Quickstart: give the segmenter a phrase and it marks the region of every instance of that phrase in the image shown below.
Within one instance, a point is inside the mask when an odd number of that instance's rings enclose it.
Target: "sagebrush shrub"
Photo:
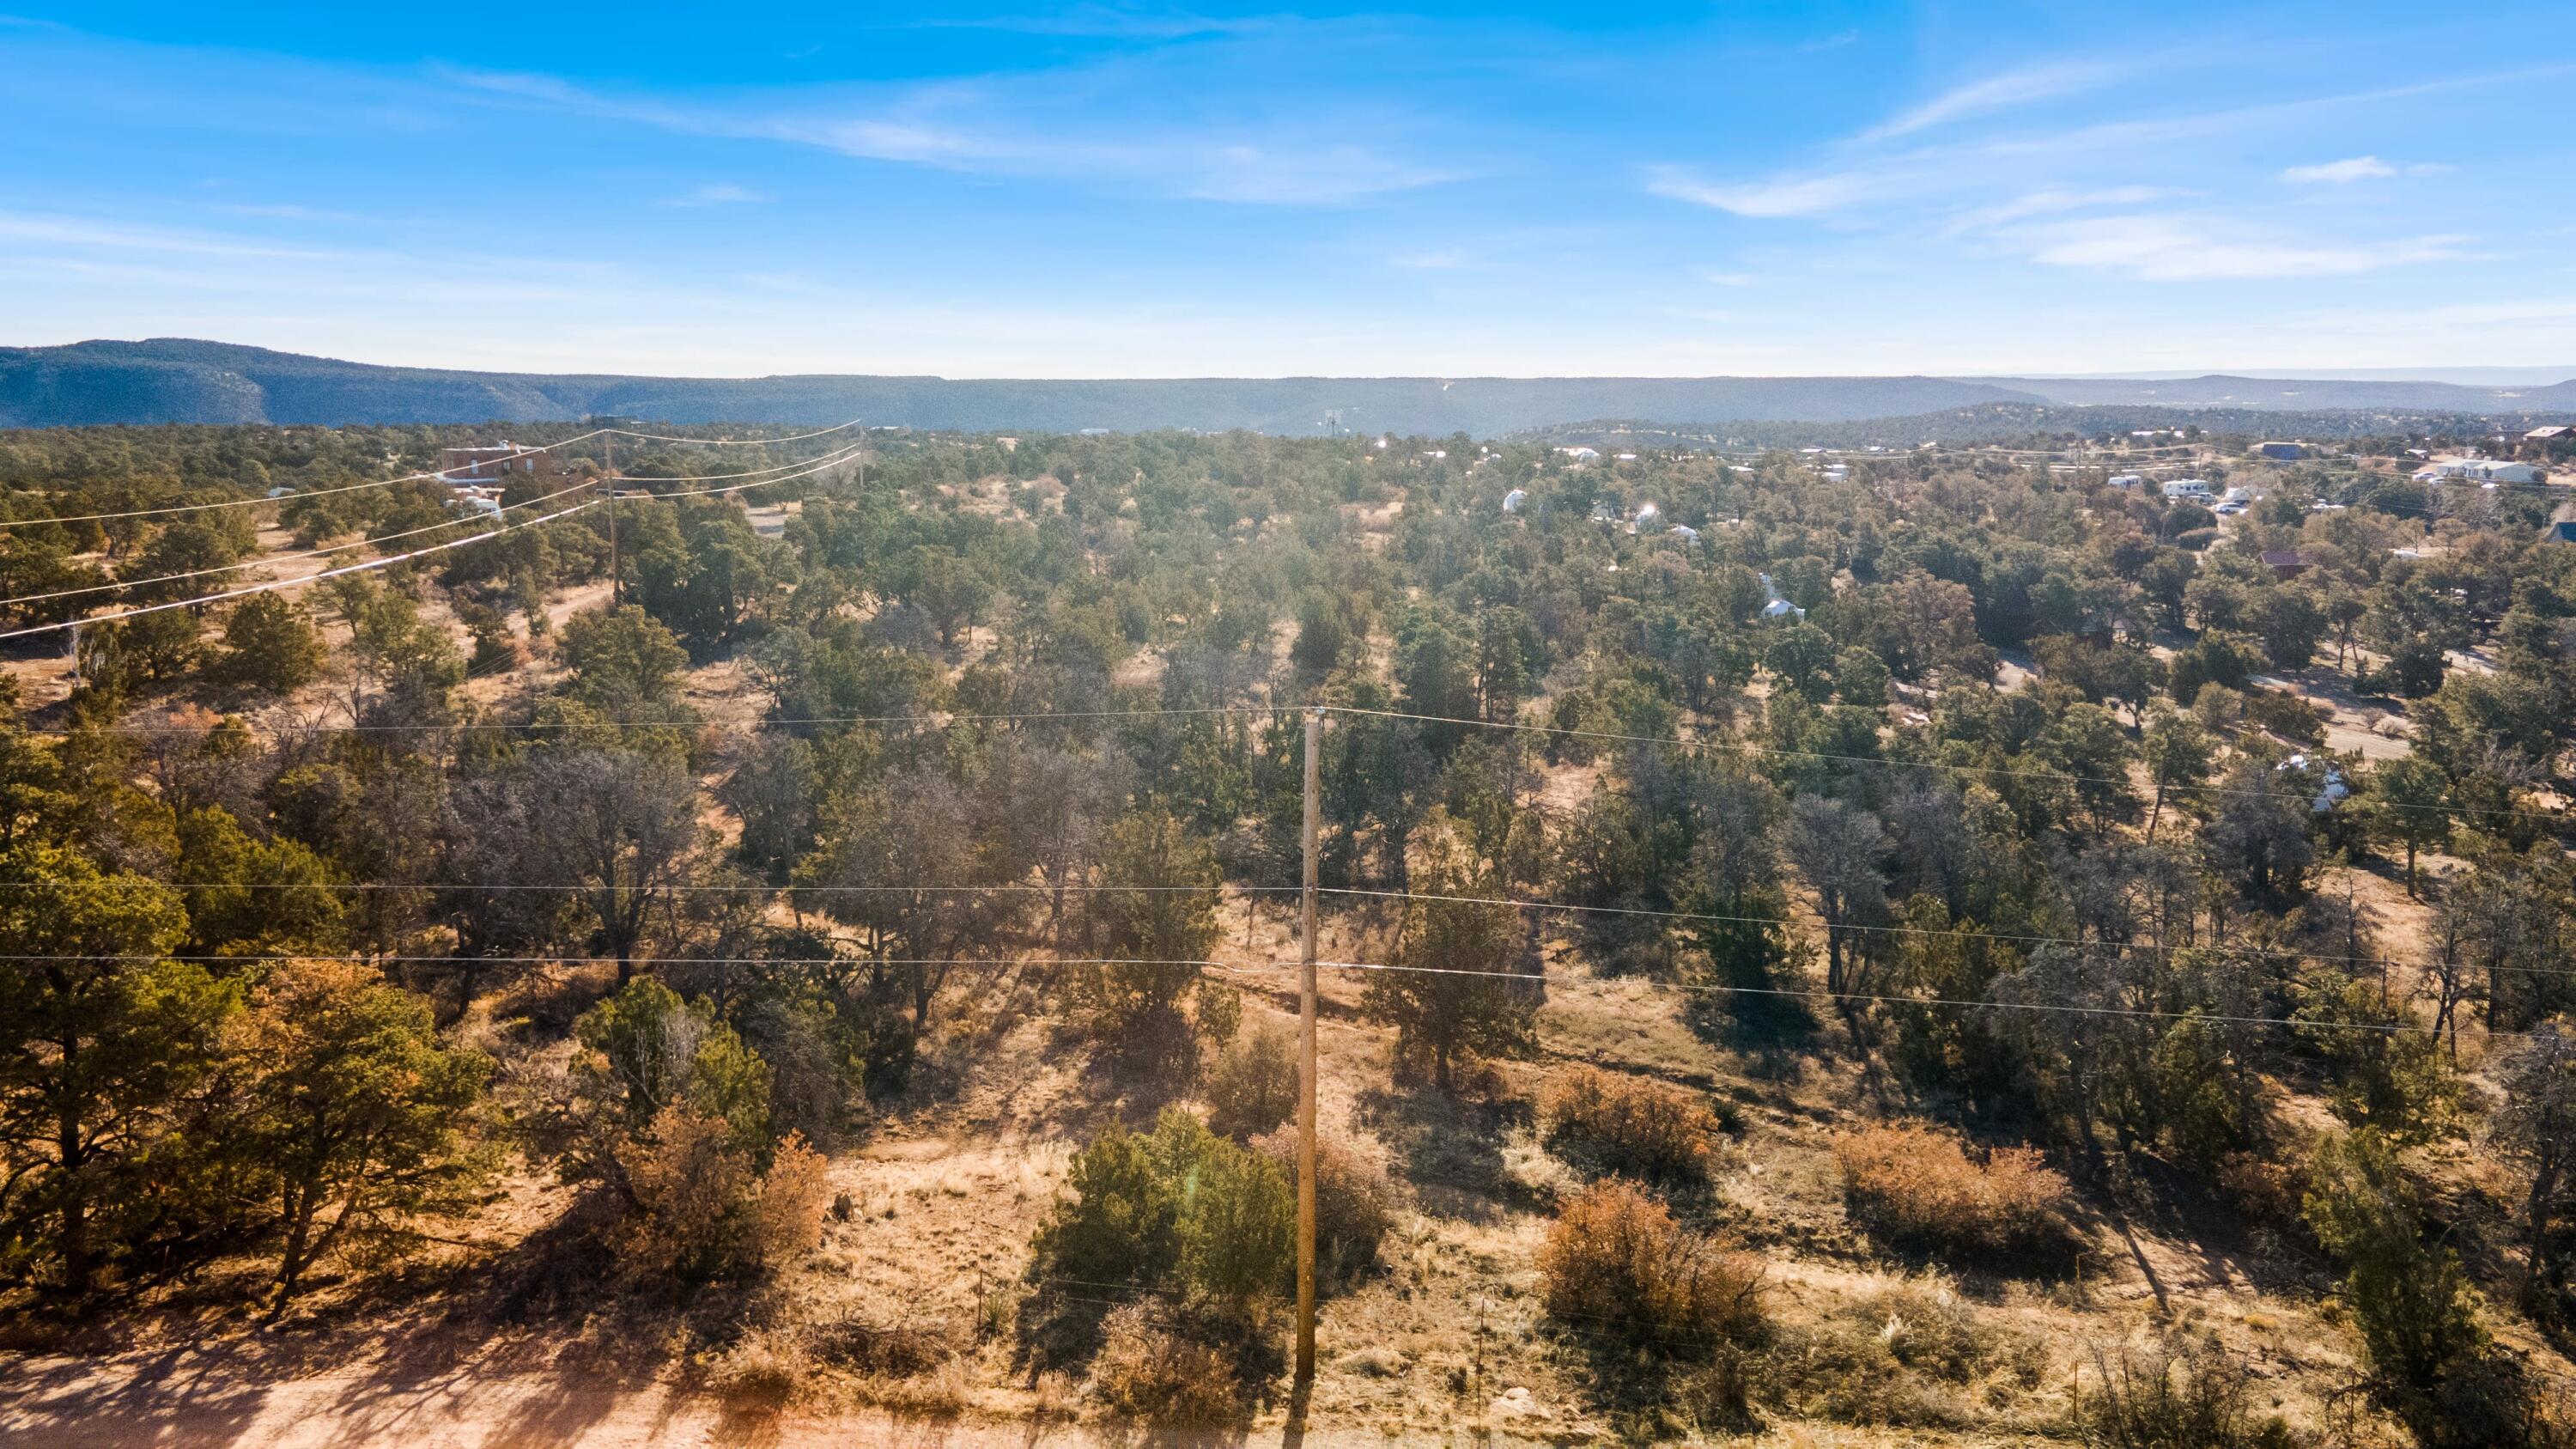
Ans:
[[[1220,1051],[1207,1083],[1206,1096],[1210,1110],[1210,1125],[1214,1130],[1239,1139],[1257,1137],[1287,1122],[1297,1106],[1298,1068],[1294,1035],[1283,1027],[1262,1026],[1240,1035]]]
[[[1678,1225],[1665,1205],[1629,1181],[1613,1178],[1592,1187],[1568,1203],[1550,1227],[1538,1261],[1548,1313],[1579,1331],[1626,1335],[1678,1356],[1706,1355],[1725,1343],[1751,1341],[1765,1329],[1759,1266],[1749,1256],[1724,1249],[1710,1237]]]
[[[1650,1080],[1578,1065],[1557,1074],[1547,1086],[1540,1106],[1552,1146],[1598,1170],[1666,1182],[1704,1178],[1713,1160],[1718,1118],[1696,1095]]]
[[[1159,1428],[1210,1429],[1232,1424],[1243,1412],[1244,1394],[1232,1356],[1206,1337],[1169,1322],[1150,1304],[1130,1304],[1114,1310],[1103,1321],[1103,1344],[1092,1362],[1093,1393],[1108,1410]]]
[[[653,1116],[648,1130],[621,1148],[618,1157],[633,1209],[614,1241],[618,1256],[631,1272],[693,1278],[740,1270],[774,1269],[815,1248],[831,1196],[823,1158],[792,1133],[775,1148],[769,1172],[761,1173],[725,1118],[675,1103]]]
[[[1834,1145],[1851,1214],[1873,1233],[1895,1243],[1961,1255],[1991,1257],[2020,1253],[2062,1253],[2069,1236],[2062,1214],[2070,1192],[2063,1176],[2047,1166],[2036,1148],[2002,1148],[1974,1161],[1957,1135],[1922,1123],[1878,1125],[1838,1136]]]
[[[757,1181],[749,1154],[736,1144],[731,1126],[722,1117],[673,1104],[654,1116],[647,1131],[620,1150],[618,1159],[635,1209],[615,1239],[616,1252],[630,1271],[646,1275],[705,1276],[728,1265],[738,1233],[738,1205]]]
[[[745,1260],[756,1266],[777,1266],[812,1251],[820,1241],[823,1221],[833,1199],[824,1156],[807,1145],[801,1136],[792,1132],[774,1148],[770,1166],[747,1203],[744,1250]]]
[[[1381,1242],[1393,1226],[1395,1206],[1394,1187],[1378,1167],[1340,1142],[1319,1137],[1317,1148],[1317,1248],[1320,1278],[1328,1284],[1352,1282],[1376,1265]],[[1296,1133],[1284,1127],[1259,1139],[1254,1145],[1276,1163],[1293,1190],[1296,1171]]]

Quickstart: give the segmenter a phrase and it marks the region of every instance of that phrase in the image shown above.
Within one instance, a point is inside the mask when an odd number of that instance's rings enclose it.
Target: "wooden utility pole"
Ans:
[[[1309,707],[1305,726],[1302,840],[1303,850],[1300,1004],[1300,1067],[1298,1112],[1297,1283],[1295,1374],[1300,1383],[1312,1380],[1315,1370],[1318,1082],[1317,1021],[1317,925],[1319,870],[1319,761],[1323,708]]]
[[[605,461],[609,531],[612,548],[611,578],[612,584],[611,612],[622,605],[622,573],[617,524],[618,513],[614,458],[614,434],[608,434],[602,437]]]

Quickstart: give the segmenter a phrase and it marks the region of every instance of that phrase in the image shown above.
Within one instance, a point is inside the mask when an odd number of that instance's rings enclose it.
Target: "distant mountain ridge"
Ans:
[[[2289,381],[2218,376],[2179,380],[1881,377],[1541,378],[1325,377],[1054,380],[815,374],[736,379],[484,372],[378,366],[193,339],[153,339],[0,349],[0,427],[170,423],[318,425],[562,421],[609,413],[680,423],[828,424],[852,419],[938,430],[1245,429],[1288,434],[1315,433],[1331,413],[1356,432],[1493,436],[1606,417],[1841,423],[2002,404],[2254,408],[2307,412],[2344,407],[2476,412],[2576,413],[2576,380],[2530,389],[2396,381]]]

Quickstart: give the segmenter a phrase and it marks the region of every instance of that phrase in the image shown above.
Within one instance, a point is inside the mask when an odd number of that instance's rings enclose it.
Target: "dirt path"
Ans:
[[[1029,1449],[1035,1445],[1090,1446],[1098,1439],[1075,1426],[903,1422],[868,1413],[746,1413],[662,1383],[634,1383],[556,1372],[482,1372],[466,1369],[397,1376],[363,1370],[300,1377],[271,1377],[252,1356],[217,1350],[183,1350],[102,1360],[24,1359],[0,1371],[0,1443],[79,1449],[150,1445],[187,1449],[256,1445],[271,1449],[339,1449],[376,1444],[428,1449],[526,1445],[649,1446],[833,1444]]]
[[[1068,1421],[901,1420],[870,1410],[747,1412],[661,1382],[637,1383],[556,1371],[512,1372],[459,1367],[443,1371],[342,1370],[301,1377],[278,1375],[253,1352],[182,1349],[101,1359],[0,1358],[0,1444],[63,1449],[248,1449],[345,1449],[381,1445],[415,1449],[501,1449],[505,1446],[574,1445],[619,1449],[828,1444],[886,1449],[1105,1449],[1137,1440]],[[1364,1443],[1373,1447],[1452,1442],[1454,1435],[1391,1433],[1377,1426],[1314,1426],[1300,1436],[1286,1433],[1274,1415],[1242,1436],[1224,1439],[1235,1449]],[[1498,1449],[1544,1442],[1497,1430],[1477,1437]]]

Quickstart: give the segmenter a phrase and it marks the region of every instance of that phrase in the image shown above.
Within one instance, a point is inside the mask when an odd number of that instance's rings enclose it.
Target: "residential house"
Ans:
[[[447,447],[441,449],[438,472],[447,482],[458,483],[498,481],[507,473],[532,474],[536,469],[537,451],[505,441],[488,446]]]

